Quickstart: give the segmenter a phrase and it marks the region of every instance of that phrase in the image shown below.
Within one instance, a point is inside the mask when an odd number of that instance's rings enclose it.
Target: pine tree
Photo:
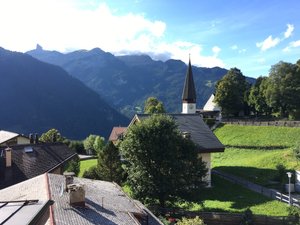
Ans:
[[[102,179],[105,180],[109,181],[113,181],[120,184],[124,175],[124,170],[123,170],[119,152],[118,148],[110,141],[109,141],[103,149],[99,152],[98,161],[98,167],[99,173]]]

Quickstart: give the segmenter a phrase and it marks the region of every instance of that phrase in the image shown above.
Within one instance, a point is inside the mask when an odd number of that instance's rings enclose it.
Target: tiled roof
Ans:
[[[134,225],[138,224],[134,214],[147,215],[149,219],[147,224],[152,225],[162,225],[162,223],[144,206],[140,203],[135,201],[127,196],[118,185],[110,182],[80,178],[74,178],[74,184],[79,183],[84,185],[85,191],[85,207],[74,207],[69,204],[69,193],[64,191],[65,177],[61,175],[53,174],[48,173],[9,187],[0,191],[0,199],[11,200],[27,199],[29,198],[43,200],[51,199],[55,201],[51,209],[52,218],[48,220],[48,222],[52,220],[55,224],[66,224],[87,225],[91,224],[112,225]],[[8,196],[10,192],[14,192],[9,196]]]
[[[1,144],[16,137],[20,136],[21,135],[13,132],[12,132],[1,130],[0,131],[0,144]]]
[[[178,126],[178,129],[182,132],[186,132],[190,133],[191,140],[198,146],[199,152],[203,153],[208,152],[220,152],[224,151],[224,147],[223,145],[205,123],[199,114],[166,114],[173,118]],[[150,116],[149,114],[137,114],[133,120],[137,119],[142,120]],[[130,123],[133,124],[133,122]]]
[[[119,136],[121,135],[126,131],[127,127],[113,127],[112,131],[109,137],[109,141],[114,141],[118,140]]]
[[[53,171],[56,168],[60,166],[73,157],[77,155],[75,152],[68,148],[65,144],[59,143],[40,143],[42,144],[18,145],[12,146],[12,167],[5,168],[5,165],[0,167],[0,171],[4,170],[4,177],[0,177],[0,189],[39,175],[44,173]],[[32,147],[33,152],[25,152],[24,148]],[[1,148],[0,153],[1,153],[5,148]],[[2,157],[0,160],[4,161]]]

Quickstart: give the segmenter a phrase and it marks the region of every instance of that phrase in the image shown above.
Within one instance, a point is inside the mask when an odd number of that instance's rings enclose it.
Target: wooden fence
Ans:
[[[256,126],[276,126],[295,127],[300,127],[300,121],[283,121],[266,121],[262,120],[246,119],[240,120],[242,119],[222,119],[222,123],[239,125]]]
[[[267,188],[260,185],[255,184],[246,180],[235,176],[230,174],[225,173],[220,171],[214,170],[212,170],[212,174],[213,173],[224,178],[225,179],[242,186],[253,191],[264,195],[265,196],[278,200],[285,203],[289,203],[289,196],[277,191],[277,190]],[[298,199],[291,197],[291,204],[299,208],[300,208],[300,203]]]

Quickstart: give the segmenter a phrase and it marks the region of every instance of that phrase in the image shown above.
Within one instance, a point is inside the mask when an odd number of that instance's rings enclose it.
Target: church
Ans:
[[[211,154],[217,152],[224,152],[224,146],[218,139],[206,124],[203,120],[201,115],[196,112],[196,91],[193,76],[191,62],[189,59],[189,62],[185,78],[185,82],[183,87],[182,100],[182,113],[176,114],[167,114],[174,119],[181,133],[186,137],[191,139],[196,145],[200,156],[205,163],[208,170],[205,180],[208,187],[211,187]],[[128,127],[147,118],[150,114],[136,114],[132,120]]]

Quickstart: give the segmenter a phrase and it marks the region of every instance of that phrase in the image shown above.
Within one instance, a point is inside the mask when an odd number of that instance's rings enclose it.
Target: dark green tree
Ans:
[[[296,114],[300,111],[300,72],[298,64],[287,63],[282,61],[274,65],[273,65],[270,71],[266,93],[267,104],[274,109],[275,112],[278,112],[281,117],[287,117]]]
[[[80,160],[78,156],[76,156],[76,157],[72,159],[72,160],[67,163],[65,171],[72,172],[74,172],[76,176],[79,174],[80,170]]]
[[[40,139],[41,141],[46,143],[59,142],[64,142],[66,138],[62,137],[60,133],[57,129],[55,129],[53,128],[49,130],[41,135]]]
[[[248,99],[248,103],[257,116],[264,115],[270,115],[272,111],[272,110],[267,104],[265,93],[265,91],[267,88],[267,77],[258,77],[255,84],[251,87]]]
[[[83,154],[85,153],[84,144],[83,146],[83,141],[73,140],[69,140],[68,147],[73,150],[79,154]]]
[[[215,97],[214,101],[222,108],[222,113],[227,116],[231,115],[238,116],[239,112],[241,112],[245,107],[245,93],[247,90],[248,86],[247,82],[245,78],[239,69],[235,68],[231,68],[228,72],[222,79],[217,82],[216,87]]]
[[[145,102],[144,111],[144,113],[150,114],[155,113],[165,113],[165,110],[162,102],[160,102],[157,98],[153,97],[149,97]]]
[[[152,201],[159,200],[160,206],[165,207],[166,201],[172,201],[178,198],[183,198],[192,193],[199,190],[204,184],[202,180],[207,171],[205,165],[199,157],[197,151],[196,147],[191,140],[183,138],[172,118],[166,115],[160,114],[153,114],[146,119],[130,127],[127,132],[124,139],[121,144],[120,148],[123,155],[127,162],[126,169],[128,176],[127,180],[132,189],[133,196],[143,201],[147,200]]]
[[[110,141],[109,141],[102,150],[102,151],[99,152],[98,163],[99,174],[103,180],[111,181],[112,182],[113,181],[119,184],[121,183],[124,176],[124,170],[123,170],[119,151],[117,147]]]

